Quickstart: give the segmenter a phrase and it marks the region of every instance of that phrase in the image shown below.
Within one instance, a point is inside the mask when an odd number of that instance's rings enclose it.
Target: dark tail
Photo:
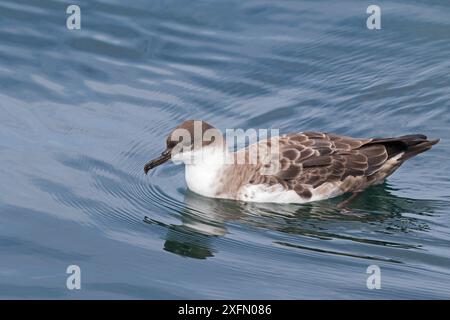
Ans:
[[[438,143],[441,139],[429,140],[428,141],[427,136],[420,134],[414,134],[410,135],[407,135],[394,138],[380,139],[375,139],[369,144],[383,144],[386,148],[388,153],[389,159],[401,153],[404,153],[400,160],[404,161],[419,154],[428,150],[434,145]]]

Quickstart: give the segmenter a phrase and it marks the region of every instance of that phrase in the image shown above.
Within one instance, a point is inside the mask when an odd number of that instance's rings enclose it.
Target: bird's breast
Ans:
[[[219,185],[221,168],[220,166],[216,166],[197,164],[190,164],[186,165],[185,176],[186,182],[189,189],[196,193],[206,197],[216,197],[217,192]]]

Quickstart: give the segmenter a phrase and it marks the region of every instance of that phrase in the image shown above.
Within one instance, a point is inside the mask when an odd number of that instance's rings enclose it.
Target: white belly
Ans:
[[[304,198],[300,196],[293,190],[286,190],[279,184],[271,186],[261,184],[259,185],[247,185],[241,188],[237,196],[237,200],[250,202],[293,203],[304,203],[322,200],[334,197],[342,194],[341,190],[335,185],[330,183],[326,183],[317,188],[310,188],[312,195],[310,198]]]
[[[237,196],[237,200],[252,202],[260,202],[283,203],[304,203],[308,201],[298,195],[295,191],[291,190],[286,190],[280,185],[266,186],[268,185],[245,185],[239,192]]]

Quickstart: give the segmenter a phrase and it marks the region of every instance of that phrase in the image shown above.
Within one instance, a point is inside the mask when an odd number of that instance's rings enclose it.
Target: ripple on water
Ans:
[[[59,289],[62,266],[81,261],[88,275],[100,280],[85,285],[84,297],[104,297],[281,298],[360,298],[449,297],[449,197],[448,161],[450,117],[448,8],[445,1],[422,2],[400,0],[388,7],[382,31],[365,30],[365,7],[350,0],[338,4],[283,1],[230,1],[225,4],[195,1],[184,7],[177,1],[135,1],[124,6],[119,0],[82,2],[82,30],[68,31],[64,22],[66,4],[58,2],[1,1],[0,62],[0,151],[0,221],[0,259],[4,264],[0,295],[7,291],[14,297],[65,297]],[[346,212],[335,209],[342,198],[302,205],[256,204],[200,197],[186,189],[183,167],[168,163],[144,175],[143,165],[163,151],[167,133],[185,119],[203,119],[220,128],[279,128],[281,132],[320,130],[361,137],[423,133],[443,140],[430,152],[409,161],[383,185],[368,190]],[[365,288],[365,270],[370,263],[382,266],[384,291],[370,292]],[[23,253],[34,267],[23,265]]]

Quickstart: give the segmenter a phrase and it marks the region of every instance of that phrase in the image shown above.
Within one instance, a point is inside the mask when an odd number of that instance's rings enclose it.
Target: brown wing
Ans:
[[[257,169],[251,175],[249,183],[282,184],[286,189],[294,190],[301,196],[305,198],[311,197],[311,187],[316,188],[327,182],[336,183],[343,192],[359,190],[372,183],[384,179],[399,167],[403,162],[412,157],[428,150],[435,144],[439,142],[439,139],[429,141],[425,135],[415,134],[391,138],[359,139],[327,133],[315,132],[305,132],[281,136],[278,140],[280,155],[280,165],[277,171],[268,175],[261,175]],[[396,161],[387,162],[396,156]]]
[[[380,169],[388,158],[387,149],[381,144],[370,144],[374,139],[358,139],[331,134],[316,132],[305,132],[280,137],[279,141],[280,159],[280,169],[272,175],[258,177],[258,179],[254,179],[254,183],[281,184],[286,188],[295,190],[298,194],[304,197],[311,197],[308,185],[315,188],[326,182],[335,182],[344,181],[347,176],[371,176]]]

